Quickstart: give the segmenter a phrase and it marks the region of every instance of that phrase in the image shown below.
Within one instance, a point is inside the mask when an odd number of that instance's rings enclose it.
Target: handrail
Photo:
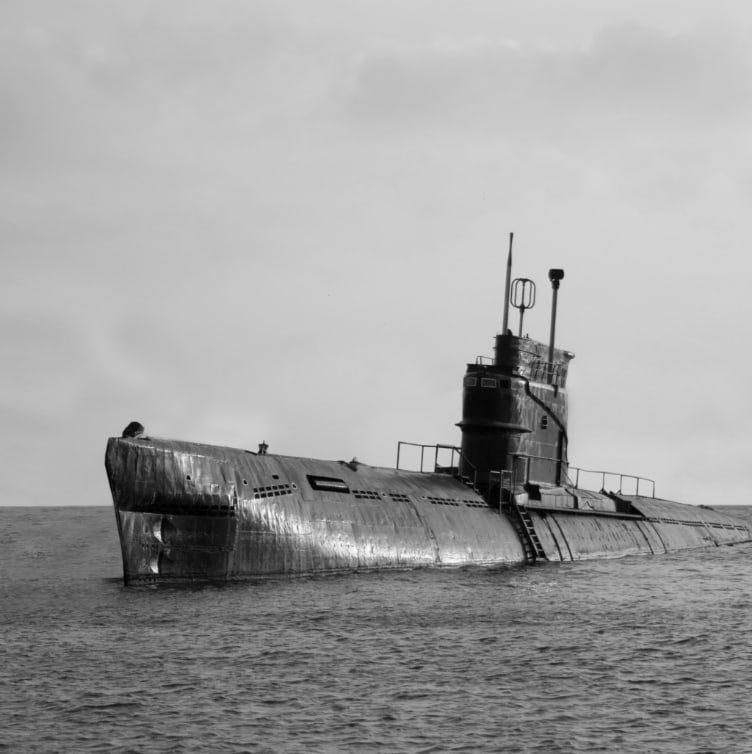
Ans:
[[[591,489],[590,487],[580,486],[580,473],[599,475],[601,483],[598,490],[606,491],[606,477],[615,477],[619,480],[617,494],[628,494],[623,492],[624,480],[630,479],[635,480],[635,495],[640,495],[640,484],[651,484],[650,497],[655,498],[655,480],[625,473],[596,470],[590,470],[572,466],[563,460],[551,457],[523,454],[515,454],[514,459],[525,459],[524,479],[520,482],[517,478],[517,467],[514,468],[514,482],[525,484],[529,481],[530,460],[547,461],[567,468],[567,480],[572,487],[580,489]],[[571,472],[575,472],[574,482],[571,479]]]
[[[552,362],[540,359],[536,359],[530,363],[529,367],[530,379],[537,381],[542,381],[549,382],[560,387],[564,387],[566,372],[566,365],[559,362]]]
[[[513,462],[513,467],[512,472],[514,485],[521,484],[527,484],[530,480],[530,465],[529,460],[549,462],[560,467],[568,466],[568,462],[562,459],[548,456],[533,455],[522,453],[513,454],[513,461],[520,459],[525,461],[522,479],[518,479],[518,471],[517,464]],[[561,467],[557,476],[557,484],[561,484]]]
[[[477,469],[464,455],[461,448],[454,445],[446,444],[424,444],[402,441],[398,441],[396,469],[400,470],[400,458],[403,446],[420,448],[420,468],[417,470],[423,473],[437,472],[439,468],[446,468],[439,466],[438,457],[441,450],[451,450],[449,470],[455,469],[455,453],[472,471],[472,479],[473,489],[477,488]],[[428,448],[434,451],[433,468],[426,471],[425,465],[426,463],[425,452]],[[459,476],[459,461],[456,467]]]
[[[605,492],[607,477],[618,478],[618,488],[615,494],[630,494],[623,492],[624,480],[635,480],[635,495],[640,495],[640,485],[651,484],[650,497],[655,498],[655,481],[651,479],[624,473],[585,469],[568,465],[567,461],[558,458],[526,454],[515,454],[513,458],[525,461],[523,473],[519,479],[517,463],[512,470],[489,471],[491,477],[498,475],[500,483],[499,489],[501,497],[505,475],[510,495],[518,484],[527,484],[530,480],[530,460],[545,461],[559,465],[566,469],[567,483],[576,489],[597,489],[589,486],[580,486],[580,474],[591,474],[600,476],[600,487],[596,490]],[[461,448],[450,444],[425,444],[402,441],[398,441],[396,469],[401,469],[400,460],[403,446],[420,448],[419,472],[424,473],[436,472],[441,468],[456,469],[459,476],[459,460],[463,461],[472,472],[473,489],[477,489],[478,471],[474,464],[465,457]],[[450,451],[449,467],[439,467],[439,453],[442,449]],[[433,467],[426,469],[426,453],[429,449],[433,451]],[[455,453],[459,458],[455,468]],[[574,471],[574,482],[570,477]]]
[[[601,490],[606,490],[606,477],[618,477],[619,481],[618,494],[627,494],[622,492],[623,483],[625,479],[630,479],[635,480],[635,495],[640,495],[640,483],[651,484],[651,490],[650,497],[655,498],[655,481],[651,479],[624,473],[585,469],[569,466],[569,472],[576,471],[573,486],[579,489],[579,481],[580,473],[599,475],[601,479]]]
[[[504,500],[504,491],[508,491],[508,498],[510,503],[513,502],[514,475],[512,470],[506,469],[502,469],[498,470],[493,470],[489,471],[489,479],[498,478],[499,503],[500,511]]]
[[[568,368],[566,363],[558,362],[552,362],[542,359],[535,359],[527,363],[517,363],[512,368],[510,374],[521,378],[550,383],[562,388],[565,386]],[[475,366],[495,366],[496,362],[494,357],[476,355]]]

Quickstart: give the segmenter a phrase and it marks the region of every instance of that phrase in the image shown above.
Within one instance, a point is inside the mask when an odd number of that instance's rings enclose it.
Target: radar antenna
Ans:
[[[511,290],[511,304],[520,311],[519,337],[522,337],[522,332],[524,313],[527,309],[531,309],[535,305],[536,289],[535,283],[531,279],[523,278],[518,278],[512,281]]]

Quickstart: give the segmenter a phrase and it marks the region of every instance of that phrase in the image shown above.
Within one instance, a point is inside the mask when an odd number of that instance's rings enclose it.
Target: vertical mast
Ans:
[[[564,270],[560,269],[549,269],[549,279],[552,285],[553,293],[549,345],[548,360],[549,382],[553,383],[554,363],[555,335],[557,304],[558,291],[560,286],[560,282],[564,277]]]
[[[502,334],[506,335],[508,331],[509,300],[510,292],[512,261],[513,232],[510,232],[509,237],[509,248],[506,274],[505,293],[503,317]]]

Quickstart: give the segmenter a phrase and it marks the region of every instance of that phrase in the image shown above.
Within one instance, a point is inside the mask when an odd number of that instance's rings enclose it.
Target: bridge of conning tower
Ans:
[[[519,484],[529,482],[557,486],[567,478],[567,410],[566,381],[569,362],[575,354],[554,347],[556,301],[559,284],[564,275],[562,270],[550,270],[549,275],[554,291],[551,322],[551,343],[547,345],[529,338],[513,335],[507,327],[511,268],[511,246],[510,242],[503,332],[496,336],[494,360],[479,357],[474,364],[468,364],[463,383],[463,418],[458,424],[462,432],[461,475],[476,479],[478,488],[490,499],[499,499],[498,487],[504,477]],[[519,307],[513,298],[511,304],[520,310],[520,318],[531,305],[529,296]]]

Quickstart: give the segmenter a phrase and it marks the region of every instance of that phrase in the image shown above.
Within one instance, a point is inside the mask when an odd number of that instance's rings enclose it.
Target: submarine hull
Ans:
[[[712,510],[636,496],[618,498],[566,488],[543,493],[537,501],[522,495],[520,505],[493,507],[472,488],[450,474],[387,469],[359,463],[256,454],[239,449],[144,438],[110,438],[105,461],[113,498],[123,558],[124,579],[127,584],[216,580],[239,580],[278,575],[299,575],[427,567],[514,566],[540,559],[559,561],[657,553],[750,540],[750,530],[740,521]],[[519,510],[525,510],[532,532],[520,521]]]
[[[271,455],[257,455],[241,450],[167,441],[113,438],[108,443],[106,462],[120,535],[125,583],[148,581],[234,580],[279,574],[296,575],[436,566],[520,564],[526,561],[525,550],[511,521],[490,508],[480,496],[452,476],[378,468],[359,464]]]

